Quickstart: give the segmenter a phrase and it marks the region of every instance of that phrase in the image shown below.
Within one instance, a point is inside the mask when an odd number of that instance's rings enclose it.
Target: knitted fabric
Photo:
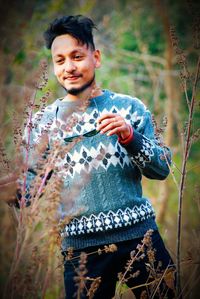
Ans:
[[[73,215],[72,219],[61,232],[63,239],[63,250],[70,246],[80,249],[90,246],[121,241],[141,237],[149,229],[157,229],[154,210],[149,200],[143,196],[141,181],[143,175],[151,179],[164,180],[169,173],[170,153],[169,148],[161,147],[155,136],[150,112],[139,99],[105,90],[102,95],[91,99],[86,111],[81,113],[72,112],[77,121],[71,131],[66,129],[66,120],[62,115],[67,112],[75,110],[74,103],[57,100],[46,108],[39,122],[37,112],[34,118],[31,136],[31,144],[38,144],[48,126],[49,145],[50,149],[53,142],[57,140],[64,146],[79,136],[83,136],[81,140],[75,144],[73,148],[62,157],[58,157],[56,164],[59,176],[63,179],[64,185],[61,195],[60,218]],[[99,133],[96,129],[96,120],[105,113],[116,113],[122,115],[128,124],[132,126],[134,138],[127,144],[122,144],[116,135],[108,136]],[[78,189],[71,205],[68,202],[68,196],[73,189]],[[29,166],[34,169],[34,165]]]

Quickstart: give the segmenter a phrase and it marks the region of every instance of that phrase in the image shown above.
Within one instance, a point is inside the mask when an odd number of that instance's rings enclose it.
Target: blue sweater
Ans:
[[[61,218],[68,215],[73,215],[71,222],[60,232],[63,238],[62,247],[64,251],[69,245],[77,249],[141,237],[149,229],[157,229],[154,210],[148,199],[143,196],[141,183],[142,175],[151,179],[164,180],[170,172],[165,157],[170,161],[170,152],[168,148],[162,148],[155,137],[150,113],[143,103],[136,98],[104,90],[102,95],[91,99],[86,111],[82,113],[72,112],[76,119],[76,123],[70,132],[66,130],[66,123],[63,116],[66,111],[72,111],[74,103],[68,102],[63,102],[59,99],[46,108],[42,117],[38,122],[38,112],[34,117],[31,135],[31,144],[39,143],[44,131],[48,126],[49,146],[57,139],[64,146],[79,136],[84,136],[70,151],[56,161],[58,172],[62,176],[64,184],[61,196],[60,211]],[[96,131],[96,119],[107,112],[121,114],[133,128],[134,134],[133,138],[127,146],[119,143],[117,135],[107,136]],[[77,191],[72,204],[68,203],[68,196],[73,189]]]

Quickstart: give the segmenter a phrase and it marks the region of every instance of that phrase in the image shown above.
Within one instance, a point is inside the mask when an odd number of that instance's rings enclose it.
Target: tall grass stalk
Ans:
[[[181,84],[184,94],[188,108],[188,118],[184,129],[183,138],[183,154],[179,187],[178,192],[178,208],[177,231],[176,258],[177,270],[177,297],[180,297],[182,292],[181,289],[181,242],[182,224],[183,202],[186,181],[187,173],[188,173],[187,166],[188,160],[190,153],[191,147],[194,141],[199,139],[199,130],[194,134],[192,133],[193,125],[193,120],[195,109],[196,100],[197,86],[200,76],[200,55],[198,57],[194,79],[192,86],[192,93],[191,98],[189,95],[188,84],[192,79],[191,75],[188,70],[187,64],[186,57],[182,49],[179,48],[179,41],[176,35],[174,27],[171,27],[170,31],[171,35],[172,45],[174,49],[175,53],[177,57],[177,61],[179,64],[181,69],[180,72],[180,76]]]
[[[200,58],[199,56],[196,71],[195,78],[192,91],[192,96],[190,101],[189,102],[189,112],[187,125],[186,132],[186,138],[184,146],[184,150],[183,157],[180,183],[179,187],[178,208],[177,234],[177,249],[176,254],[177,262],[176,260],[177,268],[177,286],[178,296],[180,295],[181,291],[181,269],[180,265],[181,259],[180,255],[181,253],[181,235],[182,213],[182,208],[184,192],[185,183],[187,172],[187,164],[192,142],[191,136],[192,124],[193,119],[195,102],[197,89],[197,83],[199,79],[200,67]],[[187,95],[187,90],[185,90],[185,91]]]

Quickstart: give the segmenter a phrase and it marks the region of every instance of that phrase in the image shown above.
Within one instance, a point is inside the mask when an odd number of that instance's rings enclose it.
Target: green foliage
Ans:
[[[20,50],[16,55],[14,61],[14,63],[18,64],[22,64],[25,60],[26,58],[26,54],[24,50]]]

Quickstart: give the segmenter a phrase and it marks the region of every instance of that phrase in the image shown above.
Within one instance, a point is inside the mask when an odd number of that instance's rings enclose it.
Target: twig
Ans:
[[[178,213],[177,234],[177,251],[176,255],[177,259],[176,258],[177,270],[177,288],[178,296],[181,292],[180,269],[180,256],[181,238],[182,208],[183,197],[184,191],[185,182],[187,170],[186,169],[188,158],[190,150],[190,141],[192,125],[193,113],[194,108],[196,91],[197,83],[199,78],[200,66],[200,58],[199,56],[198,60],[194,83],[192,93],[192,99],[191,99],[189,112],[187,130],[186,140],[184,149],[184,153],[182,165],[182,169],[181,174],[182,172],[179,189],[178,208]]]
[[[155,290],[153,294],[150,298],[151,299],[153,299],[156,294],[157,291],[163,279],[164,278],[167,271],[169,267],[169,265],[168,265],[165,270],[162,276],[159,280],[159,281],[158,285],[157,285]]]
[[[33,100],[30,106],[31,106],[31,109],[29,115],[28,123],[27,128],[28,132],[27,141],[26,151],[25,160],[25,168],[24,172],[25,174],[23,184],[23,194],[25,194],[26,189],[26,185],[28,169],[28,163],[30,151],[30,143],[32,127],[33,108],[35,103],[37,91],[36,89],[34,96],[33,95]]]
[[[145,244],[143,243],[140,249],[135,256],[131,258],[131,261],[128,266],[121,279],[120,280],[116,289],[116,291],[118,291],[127,273],[130,269],[132,265],[136,260],[139,255],[143,250],[145,246]]]
[[[200,167],[200,164],[198,164],[188,169],[187,172],[190,172],[192,170]]]
[[[178,187],[179,189],[178,183],[174,174],[174,171],[173,171],[171,166],[169,162],[168,161],[166,154],[166,153],[165,149],[164,152],[165,160],[170,170],[170,172],[173,178],[175,184],[178,190]],[[177,169],[179,170],[178,167]]]
[[[197,272],[193,271],[189,278],[186,282],[184,286],[181,291],[181,292],[177,297],[177,299],[181,299],[183,296],[184,291],[187,289],[188,285],[190,285],[190,284],[192,280],[194,285],[194,274],[197,274],[195,273]]]

